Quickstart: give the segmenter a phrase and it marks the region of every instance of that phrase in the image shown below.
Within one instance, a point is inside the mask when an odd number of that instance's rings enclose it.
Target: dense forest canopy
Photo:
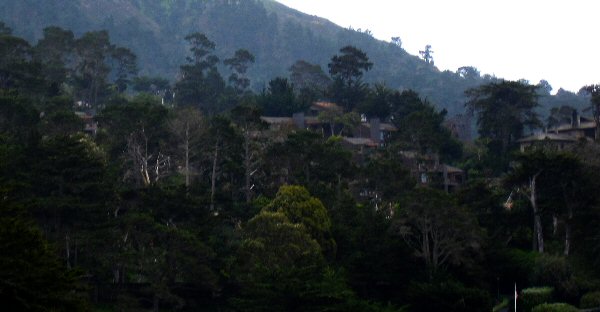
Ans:
[[[543,311],[553,304],[554,309],[597,308],[600,304],[599,194],[598,125],[600,121],[600,85],[584,86],[579,95],[561,91],[550,97],[551,85],[481,77],[473,67],[440,73],[429,61],[407,56],[395,39],[393,45],[375,41],[366,33],[330,28],[321,34],[344,34],[324,61],[311,61],[309,54],[292,60],[281,72],[267,70],[282,59],[278,51],[290,51],[286,58],[295,58],[294,45],[264,53],[260,45],[278,42],[256,30],[253,45],[242,39],[250,27],[270,27],[303,31],[308,39],[315,34],[297,24],[307,16],[289,10],[284,28],[277,12],[285,9],[274,2],[240,1],[120,1],[112,6],[100,1],[44,2],[50,10],[91,9],[114,14],[105,30],[94,29],[99,20],[81,15],[63,17],[65,22],[82,22],[73,29],[51,25],[26,40],[16,31],[14,18],[0,24],[0,251],[0,300],[13,310],[47,311],[482,311],[511,309],[515,286],[519,291],[518,310]],[[154,49],[155,59],[137,53],[142,39],[125,41],[125,32],[145,27],[151,34],[172,31],[170,50],[182,46],[182,51]],[[427,90],[455,98],[455,112],[467,112],[462,126],[469,132],[472,117],[478,133],[476,141],[459,136],[460,124]],[[391,50],[418,66],[385,81],[382,72],[401,58],[381,59]],[[186,18],[191,11],[201,16],[218,16],[224,24],[202,24],[207,20]],[[238,29],[225,23],[251,11],[265,19],[239,19]],[[2,9],[17,10],[36,1],[5,2]],[[142,19],[124,27],[120,9]],[[41,22],[51,18],[49,11],[35,11]],[[231,29],[230,47],[219,29]],[[558,104],[551,109],[540,103],[550,98]],[[263,89],[251,88],[258,81],[266,81]],[[574,99],[585,99],[584,107],[577,106]],[[168,67],[150,73],[152,65]],[[147,41],[148,47],[165,43]]]

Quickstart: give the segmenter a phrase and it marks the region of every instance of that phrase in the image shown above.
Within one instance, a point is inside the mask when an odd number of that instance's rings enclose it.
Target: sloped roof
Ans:
[[[312,110],[320,110],[318,111],[327,110],[341,110],[342,108],[336,104],[331,102],[319,101],[318,102],[314,102],[311,107]]]
[[[79,112],[75,112],[75,115],[84,120],[91,120],[95,118],[90,114],[86,112],[81,112],[77,111]]]
[[[306,116],[304,120],[307,125],[318,125],[324,123],[321,121],[316,117],[310,116]]]
[[[393,124],[389,123],[380,123],[380,129],[381,131],[392,132],[398,131],[398,130]],[[370,129],[371,126],[370,123],[366,123],[364,122],[361,124],[365,127]]]
[[[585,121],[582,117],[579,127],[575,127],[569,123],[560,125],[557,127],[549,130],[549,131],[553,131],[566,132],[572,130],[576,130],[591,129],[596,128],[596,123],[592,120],[590,120],[586,118]]]
[[[441,164],[442,168],[441,169],[443,170],[445,166],[447,172],[450,173],[463,173],[463,170],[459,168],[444,164]]]
[[[545,141],[546,140],[550,141],[567,142],[573,142],[577,141],[577,139],[571,136],[562,134],[552,133],[539,133],[517,140],[517,142],[522,143],[541,141]]]
[[[289,117],[271,117],[261,116],[260,119],[265,122],[269,124],[293,124],[293,119]]]
[[[347,137],[343,137],[343,139],[346,143],[347,142],[352,145],[362,145],[372,147],[376,147],[379,145],[378,144],[369,138],[363,138]]]

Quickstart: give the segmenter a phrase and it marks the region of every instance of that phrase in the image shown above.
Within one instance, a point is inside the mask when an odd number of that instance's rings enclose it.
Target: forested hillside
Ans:
[[[138,55],[142,75],[165,77],[173,82],[177,77],[179,65],[186,61],[187,51],[183,38],[192,32],[203,32],[216,43],[216,55],[224,59],[240,48],[246,49],[256,56],[256,64],[249,70],[253,89],[259,91],[266,87],[269,80],[277,76],[288,76],[288,68],[297,61],[302,60],[325,67],[331,55],[344,46],[353,45],[366,52],[376,65],[365,77],[367,82],[385,82],[389,88],[416,90],[439,108],[445,108],[453,115],[463,111],[464,98],[463,91],[490,79],[481,77],[478,71],[466,64],[464,68],[455,72],[443,71],[415,56],[407,54],[400,45],[376,40],[366,31],[351,30],[340,27],[324,19],[300,13],[270,0],[262,1],[249,0],[243,1],[217,0],[145,1],[139,0],[114,1],[62,0],[4,0],[0,5],[0,19],[14,29],[15,33],[33,42],[42,37],[42,29],[52,25],[74,30],[77,35],[87,31],[106,29],[115,43],[128,48]]]
[[[481,74],[468,64],[454,71],[441,71],[418,57],[406,53],[401,46],[401,40],[395,44],[376,40],[366,30],[360,31],[342,28],[322,18],[307,15],[288,8],[272,0],[249,0],[245,1],[215,0],[148,1],[136,0],[117,1],[57,0],[46,1],[36,0],[6,0],[0,3],[0,19],[13,28],[17,34],[33,42],[41,37],[43,28],[53,25],[74,30],[78,35],[86,31],[107,29],[116,44],[125,46],[137,54],[142,75],[165,77],[172,81],[176,78],[179,65],[185,61],[186,51],[183,38],[191,32],[203,32],[216,43],[218,56],[225,58],[239,48],[247,49],[256,56],[256,65],[249,70],[254,90],[259,91],[266,87],[269,80],[277,76],[288,76],[288,69],[294,62],[301,60],[325,66],[330,56],[343,46],[353,45],[365,51],[377,65],[365,78],[367,82],[384,82],[393,89],[411,89],[417,91],[439,108],[446,108],[451,115],[463,112],[464,90],[482,83],[492,78]],[[584,107],[585,99],[569,95],[569,105],[579,108]],[[549,98],[541,102],[548,107],[560,106],[561,100]]]
[[[10,25],[0,22],[0,303],[9,311],[443,311],[511,311],[517,288],[517,311],[571,311],[600,308],[600,160],[600,85],[585,86],[581,92],[587,114],[571,106],[573,94],[559,91],[557,108],[542,107],[540,100],[549,94],[549,85],[497,79],[482,80],[473,68],[464,68],[457,74],[441,73],[460,83],[447,93],[460,95],[480,137],[462,142],[448,113],[414,89],[397,90],[388,83],[367,83],[367,77],[383,66],[366,50],[356,47],[366,42],[403,55],[401,48],[374,41],[364,34],[342,32],[365,40],[333,49],[321,64],[294,60],[290,72],[265,78],[265,89],[256,92],[251,87],[259,62],[269,59],[240,44],[223,53],[215,39],[226,35],[214,25],[202,26],[213,33],[187,32],[155,56],[157,65],[170,48],[181,46],[182,60],[173,59],[172,80],[145,74],[153,67],[128,44],[143,40],[117,40],[106,30],[85,31],[93,12],[112,12],[115,29],[126,33],[123,10],[143,19],[135,25],[162,32],[164,22],[143,18],[148,10],[158,17],[179,14],[180,23],[194,25],[200,20],[182,17],[195,10],[204,15],[256,9],[266,18],[253,23],[268,25],[281,7],[271,2],[266,9],[252,1],[143,1],[80,1],[54,3],[56,10],[86,9],[90,16],[77,15],[67,20],[82,22],[81,29],[45,27],[37,41],[27,41],[10,27],[18,21],[10,15]],[[4,1],[2,10],[23,8],[16,2]],[[435,74],[435,67],[418,60],[414,63]],[[290,21],[306,16],[290,11]],[[23,6],[50,2],[22,1]],[[51,18],[41,13],[33,22]],[[420,83],[436,90],[434,81]],[[15,11],[15,17],[34,13]],[[468,79],[474,86],[463,90]]]

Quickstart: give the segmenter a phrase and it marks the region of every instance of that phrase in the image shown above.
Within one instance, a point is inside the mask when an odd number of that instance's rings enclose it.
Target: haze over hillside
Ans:
[[[187,54],[187,47],[184,37],[191,32],[203,32],[217,44],[217,54],[223,59],[229,57],[239,48],[247,49],[256,56],[256,63],[249,69],[253,88],[258,91],[262,90],[270,80],[277,76],[288,76],[288,68],[298,59],[321,65],[325,70],[332,55],[345,45],[353,45],[365,51],[374,64],[373,68],[365,77],[366,81],[373,83],[385,83],[389,87],[397,89],[414,89],[440,108],[445,108],[452,114],[463,112],[464,90],[480,84],[490,76],[482,78],[474,68],[467,68],[461,72],[439,71],[433,64],[429,64],[418,57],[409,54],[398,45],[374,39],[369,33],[343,28],[321,18],[308,15],[286,7],[272,0],[252,0],[242,1],[220,0],[109,0],[100,1],[84,0],[4,0],[0,5],[0,18],[15,30],[15,34],[24,37],[33,42],[40,38],[44,27],[54,25],[73,30],[77,34],[92,30],[108,29],[113,42],[131,49],[138,55],[140,75],[161,76],[175,80]],[[577,99],[568,94],[569,99],[562,102],[572,102]]]

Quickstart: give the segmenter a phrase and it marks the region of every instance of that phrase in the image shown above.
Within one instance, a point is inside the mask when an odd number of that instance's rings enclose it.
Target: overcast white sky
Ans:
[[[535,84],[542,79],[548,80],[556,92],[560,87],[575,92],[585,85],[600,82],[600,1],[593,0],[370,0],[276,0],[288,6],[309,14],[326,18],[343,27],[351,26],[355,29],[369,29],[377,39],[389,41],[391,37],[400,36],[404,49],[415,55],[428,44],[432,45],[435,64],[439,69],[455,71],[462,66],[473,66],[479,69],[482,73],[513,80],[524,78]]]

